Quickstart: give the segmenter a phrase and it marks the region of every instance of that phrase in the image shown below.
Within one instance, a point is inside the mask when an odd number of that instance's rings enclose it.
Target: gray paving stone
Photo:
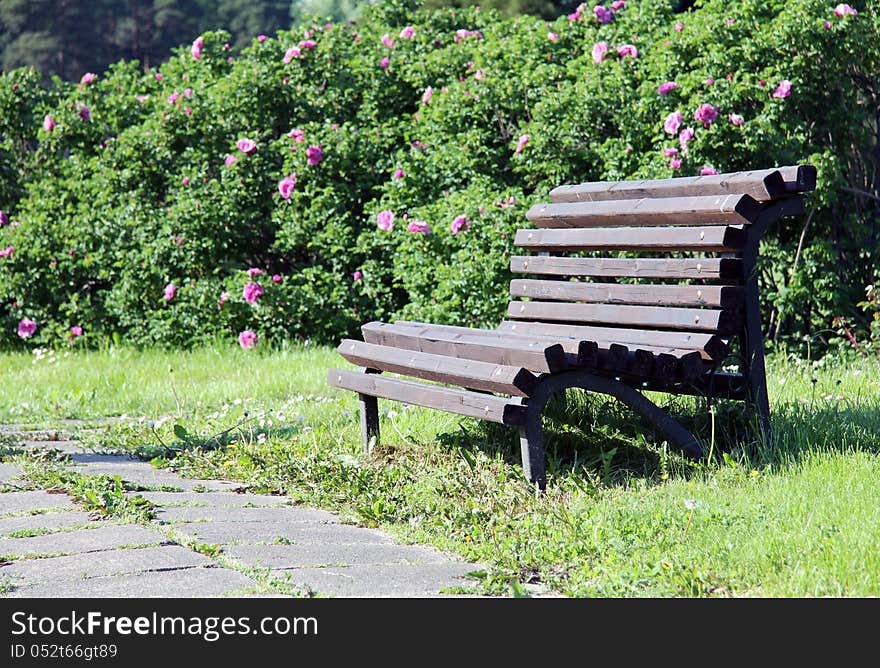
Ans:
[[[358,565],[442,563],[448,561],[448,557],[442,553],[427,547],[390,544],[314,543],[287,545],[249,545],[231,546],[224,549],[224,554],[235,557],[248,565],[282,569]]]
[[[191,568],[212,565],[211,559],[175,544],[167,546],[132,549],[111,550],[41,559],[29,559],[10,562],[7,566],[0,568],[0,577],[7,576],[15,587],[36,585],[45,582],[79,581],[89,578],[154,571]]]
[[[156,468],[148,462],[133,459],[125,455],[111,455],[95,453],[72,456],[73,461],[72,470],[85,475],[101,475],[120,476],[123,480],[146,487],[167,486],[189,491],[203,488],[212,491],[230,491],[240,487],[240,483],[230,481],[184,478],[169,470]]]
[[[74,455],[89,452],[80,442],[69,440],[27,440],[22,443],[23,447],[30,450],[58,450],[70,455]]]
[[[216,544],[272,542],[279,538],[287,539],[296,544],[312,543],[331,544],[393,544],[393,540],[389,535],[377,530],[335,523],[312,523],[275,521],[257,522],[242,522],[211,521],[205,522],[180,523],[172,525],[173,532],[197,539],[201,542]]]
[[[340,597],[420,597],[437,596],[445,589],[475,585],[477,580],[465,577],[467,573],[479,569],[478,565],[462,562],[446,562],[415,565],[387,564],[363,566],[297,569],[274,571],[272,575],[283,580],[289,575],[289,582],[295,586],[308,587],[319,594]]]
[[[224,492],[140,492],[139,494],[154,504],[163,506],[187,504],[220,507],[244,507],[248,506],[263,507],[274,507],[292,505],[293,501],[287,497],[246,493]]]
[[[221,596],[256,587],[257,583],[236,571],[214,567],[210,568],[192,568],[181,570],[161,571],[106,577],[93,578],[76,582],[46,583],[14,590],[11,594],[12,598],[202,598]]]
[[[70,509],[74,507],[73,501],[65,494],[48,493],[42,490],[22,491],[0,493],[0,516],[18,512],[55,509]]]
[[[187,507],[183,506],[159,508],[156,513],[156,519],[168,522],[177,520],[189,522],[204,520],[209,521],[246,522],[312,522],[339,523],[338,518],[330,512],[306,507],[258,508]]]
[[[24,470],[20,467],[16,465],[8,463],[0,463],[0,484],[3,484],[13,482],[19,482],[16,479],[24,476]]]
[[[0,538],[0,555],[9,555],[22,556],[40,554],[59,554],[82,553],[113,549],[121,546],[163,543],[170,542],[167,538],[158,532],[134,525],[125,525],[107,524],[99,527],[24,538]]]
[[[25,515],[0,518],[0,535],[28,529],[34,530],[41,529],[58,529],[85,524],[94,523],[85,511],[66,511]]]

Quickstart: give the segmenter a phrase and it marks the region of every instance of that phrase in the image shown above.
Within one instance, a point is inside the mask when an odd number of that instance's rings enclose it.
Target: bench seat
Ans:
[[[595,182],[562,186],[550,191],[550,202],[535,205],[525,214],[534,227],[518,230],[513,245],[533,255],[511,255],[510,272],[527,276],[512,279],[506,316],[494,330],[408,321],[364,323],[361,328],[362,341],[345,339],[337,351],[359,370],[329,369],[328,384],[359,393],[363,443],[368,450],[379,438],[378,397],[519,427],[524,472],[529,481],[543,489],[546,483],[541,414],[551,395],[572,387],[614,396],[656,427],[670,442],[696,458],[703,455],[704,444],[643,394],[646,390],[742,400],[757,419],[760,436],[768,436],[771,428],[765,374],[756,263],[761,236],[778,218],[804,213],[803,195],[816,187],[816,170],[808,164],[718,175],[641,181]]]

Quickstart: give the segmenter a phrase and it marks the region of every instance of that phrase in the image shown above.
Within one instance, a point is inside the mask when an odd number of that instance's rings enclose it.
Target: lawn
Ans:
[[[880,362],[832,355],[811,363],[777,354],[769,357],[769,382],[775,429],[772,443],[743,442],[740,405],[724,402],[710,415],[700,401],[677,398],[670,407],[707,439],[714,434],[715,456],[706,463],[689,462],[670,449],[645,426],[612,401],[576,393],[550,411],[568,419],[548,422],[548,492],[539,496],[522,479],[515,431],[433,411],[380,401],[383,443],[369,456],[361,455],[356,396],[326,386],[326,369],[341,362],[331,348],[296,347],[260,352],[215,345],[188,352],[139,351],[111,348],[89,353],[1,354],[0,422],[44,426],[69,418],[129,417],[88,439],[129,450],[189,474],[242,480],[258,491],[282,491],[307,503],[337,510],[353,522],[387,528],[402,540],[426,541],[487,565],[479,590],[504,594],[525,594],[533,583],[570,596],[880,596],[880,437]]]

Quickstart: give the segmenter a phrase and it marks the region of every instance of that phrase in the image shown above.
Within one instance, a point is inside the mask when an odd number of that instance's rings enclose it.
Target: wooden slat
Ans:
[[[336,349],[344,358],[356,365],[460,386],[469,389],[484,390],[520,396],[530,396],[537,384],[537,377],[529,371],[523,368],[455,358],[446,356],[405,350],[347,339]]]
[[[528,302],[514,301],[509,303],[507,314],[510,318],[576,323],[602,323],[620,326],[659,329],[681,329],[693,331],[708,331],[723,334],[734,334],[741,325],[741,317],[737,312],[725,310],[623,305],[568,303],[532,301]]]
[[[519,321],[503,321],[499,326],[498,331],[563,337],[567,337],[578,340],[607,341],[615,341],[636,347],[655,346],[668,346],[668,348],[701,351],[707,354],[705,358],[720,361],[726,357],[729,349],[726,341],[717,335],[701,332],[656,331],[641,329],[585,326],[563,324]]]
[[[749,195],[719,195],[712,196],[676,197],[652,199],[642,199],[536,204],[526,214],[527,218],[540,228],[595,227],[647,226],[672,225],[738,225],[753,222],[761,212],[762,206]]]
[[[809,165],[802,165],[798,166],[788,166],[779,168],[785,182],[787,192],[791,193],[806,192],[815,190],[817,181],[817,170],[815,166]]]
[[[329,369],[328,374],[328,383],[333,386],[372,396],[399,401],[509,425],[525,425],[526,407],[515,403],[519,400],[494,396],[482,393],[430,385],[416,382],[347,370]]]
[[[672,197],[726,195],[731,194],[747,194],[758,201],[768,201],[786,194],[785,173],[777,169],[767,169],[705,176],[684,177],[650,180],[636,180],[611,182],[605,181],[560,186],[551,191],[550,197],[553,202],[570,202]]]
[[[557,372],[577,364],[576,353],[569,360],[562,345],[537,338],[496,337],[490,338],[469,333],[444,331],[429,327],[416,328],[372,321],[361,327],[365,342],[399,348],[499,364],[522,367],[537,372]]]
[[[669,259],[649,258],[593,258],[538,256],[512,256],[510,266],[511,272],[550,275],[608,277],[624,277],[662,279],[709,279],[742,280],[742,260],[735,258],[691,258],[685,259],[673,258]]]
[[[744,299],[743,287],[736,286],[594,283],[579,281],[544,280],[534,279],[514,279],[510,285],[510,295],[516,297],[528,297],[534,299],[599,303],[707,307],[738,308],[742,306]]]
[[[618,250],[721,252],[736,252],[744,248],[746,235],[741,227],[725,226],[695,226],[691,227],[627,227],[605,228],[527,229],[518,230],[514,242],[516,246],[541,251]]]
[[[428,323],[405,320],[397,320],[394,324],[399,327],[415,328],[432,336],[435,332],[446,334],[462,334],[468,336],[478,336],[482,339],[505,342],[509,341],[520,342],[540,341],[547,345],[559,345],[565,353],[567,363],[580,367],[591,368],[596,366],[598,344],[594,341],[581,340],[569,337],[547,336],[540,334],[521,334],[511,331],[502,331],[495,329],[479,329],[467,327],[458,327],[454,325],[433,325]]]

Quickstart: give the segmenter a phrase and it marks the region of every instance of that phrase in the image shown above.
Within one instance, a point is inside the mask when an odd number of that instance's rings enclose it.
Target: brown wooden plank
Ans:
[[[796,166],[789,166],[778,168],[785,182],[786,190],[789,193],[805,192],[815,190],[817,181],[817,170],[815,166],[809,165],[800,165]]]
[[[750,196],[733,194],[712,196],[675,197],[652,199],[615,200],[592,202],[574,202],[535,204],[525,216],[539,228],[603,227],[677,225],[695,225],[699,226],[718,225],[739,225],[753,222],[760,214],[762,205]]]
[[[510,285],[510,295],[516,297],[528,297],[533,299],[640,305],[739,308],[744,304],[743,287],[737,286],[594,283],[590,282],[530,279],[514,279]]]
[[[669,179],[589,182],[575,185],[566,185],[553,189],[550,194],[551,201],[560,202],[599,201],[629,199],[747,194],[758,201],[766,201],[786,195],[785,180],[779,169],[765,169],[705,176],[667,178]]]
[[[635,329],[520,321],[504,321],[498,326],[500,331],[573,338],[577,340],[598,341],[615,341],[636,347],[661,346],[677,349],[701,351],[705,353],[705,358],[720,361],[726,357],[729,347],[725,340],[716,335],[702,332],[655,331],[643,329]]]
[[[538,256],[511,256],[510,268],[512,272],[549,275],[607,277],[624,277],[662,279],[705,279],[742,280],[742,261],[737,258],[689,258],[685,259],[633,258],[593,258]]]
[[[634,227],[588,228],[524,229],[516,231],[515,246],[541,251],[614,250],[721,252],[736,252],[744,248],[746,235],[741,227],[729,226],[695,226],[691,227]]]
[[[436,334],[445,335],[457,334],[467,336],[478,336],[482,339],[486,339],[494,341],[512,341],[516,342],[529,341],[540,341],[547,345],[557,344],[561,345],[566,355],[576,357],[584,355],[579,347],[579,341],[569,337],[558,337],[535,334],[522,334],[511,331],[502,332],[496,329],[484,329],[447,325],[440,325],[415,321],[396,320],[394,325],[400,327],[414,328],[428,336]]]
[[[555,373],[577,364],[576,353],[571,360],[567,357],[562,345],[537,338],[498,337],[490,338],[478,335],[433,329],[429,327],[417,328],[378,322],[370,322],[361,327],[365,342],[404,349],[512,366],[519,366],[533,371]]]
[[[742,323],[741,316],[738,312],[726,310],[624,305],[571,303],[533,301],[527,302],[513,301],[508,304],[507,316],[512,318],[573,323],[602,323],[622,326],[657,329],[681,329],[693,331],[707,331],[729,334],[737,332]]]
[[[333,386],[368,395],[441,410],[509,425],[521,425],[525,423],[526,407],[516,403],[520,400],[494,396],[482,393],[430,385],[417,382],[348,370],[330,369],[328,373],[328,383]]]
[[[336,349],[348,361],[359,366],[397,373],[459,386],[469,389],[484,390],[520,396],[530,396],[537,384],[537,377],[529,371],[523,368],[455,358],[446,356],[405,350],[347,339]]]

